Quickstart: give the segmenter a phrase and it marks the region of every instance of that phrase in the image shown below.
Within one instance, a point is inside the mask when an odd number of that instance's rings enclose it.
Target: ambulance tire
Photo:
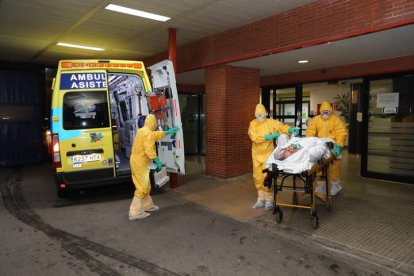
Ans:
[[[67,191],[65,191],[61,189],[57,188],[57,197],[60,198],[66,198],[68,195]]]

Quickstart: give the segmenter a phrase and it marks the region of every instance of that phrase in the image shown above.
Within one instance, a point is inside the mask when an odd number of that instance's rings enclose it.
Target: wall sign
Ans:
[[[399,93],[381,93],[377,94],[377,108],[383,108],[388,107],[392,108],[399,107]]]

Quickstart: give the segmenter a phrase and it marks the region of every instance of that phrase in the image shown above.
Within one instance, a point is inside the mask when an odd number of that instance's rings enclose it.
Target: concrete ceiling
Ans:
[[[313,2],[313,0],[178,0],[58,0],[0,0],[0,61],[34,63],[55,67],[60,59],[98,58],[113,59],[142,59],[168,50],[168,28],[177,28],[177,46],[200,40],[199,39],[245,25],[263,18],[290,10]],[[347,64],[364,61],[414,54],[414,24],[403,27],[339,41],[258,58],[231,63],[232,65],[261,68],[261,76]],[[104,9],[110,3],[167,16],[173,18],[164,23],[109,11]],[[178,82],[185,84],[204,84],[204,70],[178,74]],[[99,52],[56,46],[56,42],[63,42],[105,48],[105,52]],[[302,66],[296,63],[298,59],[307,58],[311,62]]]

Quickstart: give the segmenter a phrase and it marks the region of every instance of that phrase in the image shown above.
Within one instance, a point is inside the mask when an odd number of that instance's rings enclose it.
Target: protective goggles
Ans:
[[[258,120],[260,118],[265,118],[267,116],[265,115],[261,114],[257,116]]]
[[[329,115],[331,112],[328,110],[323,110],[325,111],[320,111],[321,115]]]

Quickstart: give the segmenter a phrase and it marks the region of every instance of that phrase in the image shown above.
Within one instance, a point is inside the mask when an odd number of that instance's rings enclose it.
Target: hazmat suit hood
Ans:
[[[328,111],[332,112],[333,109],[330,103],[325,101],[323,102],[322,102],[320,107],[320,111],[328,110]]]
[[[325,120],[329,118],[332,113],[332,109],[333,111],[331,104],[325,101],[323,102],[322,103],[320,107],[320,111],[322,112],[323,111],[329,111],[329,114],[321,114],[322,118]]]
[[[144,126],[149,128],[151,130],[155,130],[157,126],[157,122],[154,115],[153,114],[150,114],[146,117],[145,121]]]
[[[255,111],[255,115],[256,119],[259,115],[263,115],[265,118],[266,114],[266,110],[264,106],[265,105],[259,104],[257,104],[256,107]]]

